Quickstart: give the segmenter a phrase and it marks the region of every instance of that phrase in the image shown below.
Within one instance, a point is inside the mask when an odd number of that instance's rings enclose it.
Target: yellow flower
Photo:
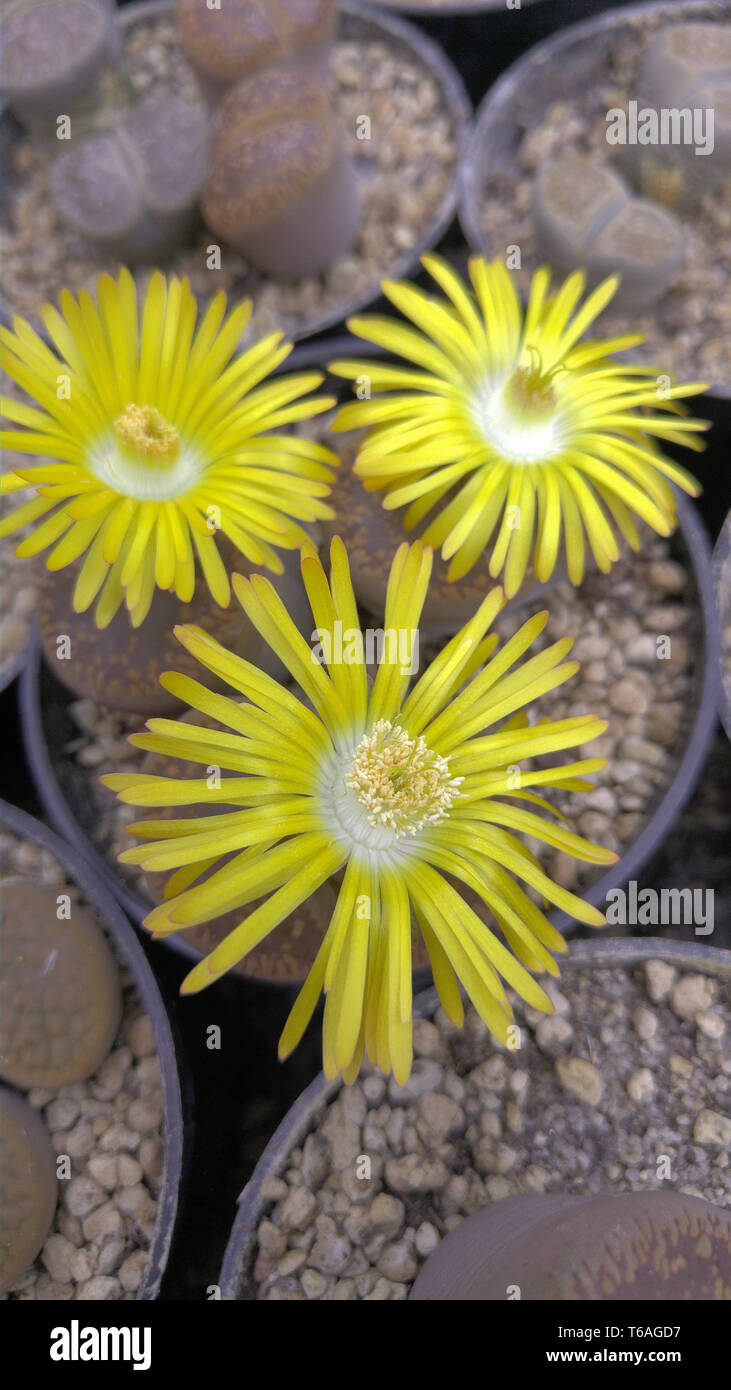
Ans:
[[[165,900],[145,921],[156,936],[177,932],[269,895],[188,975],[182,990],[197,991],[229,970],[329,878],[340,875],[338,902],[311,970],[283,1032],[279,1055],[286,1056],[298,1042],[324,989],[324,1064],[327,1075],[355,1079],[364,1056],[402,1082],[409,1076],[412,1052],[411,921],[424,936],[441,1002],[455,1023],[463,1021],[459,979],[488,1027],[504,1043],[512,1014],[501,977],[534,1007],[550,1011],[550,1000],[528,970],[559,973],[550,951],[565,951],[565,942],[517,880],[582,921],[600,926],[603,915],[551,880],[518,837],[526,834],[588,862],[607,865],[616,858],[555,822],[549,803],[527,789],[547,786],[588,792],[585,777],[605,765],[598,759],[522,770],[519,763],[585,743],[605,730],[605,723],[588,715],[530,726],[519,711],[576,672],[565,639],[520,662],[547,621],[545,612],[530,619],[501,648],[487,630],[504,603],[497,587],[412,688],[401,641],[385,641],[387,634],[415,634],[431,574],[432,551],[418,543],[398,548],[389,578],[380,662],[372,686],[368,684],[363,643],[345,549],[338,537],[332,543],[330,582],[311,543],[303,548],[302,571],[327,667],[298,632],[268,579],[233,576],[236,594],[251,621],[287,666],[308,704],[193,626],[178,627],[178,640],[246,701],[242,704],[177,673],[162,677],[164,688],[224,726],[220,733],[173,720],[151,719],[135,746],[234,773],[212,791],[207,782],[125,773],[102,779],[128,803],[145,807],[218,803],[238,808],[214,816],[138,822],[129,831],[146,841],[120,857],[151,870],[174,870]],[[477,894],[498,922],[506,944],[477,916],[458,889],[462,885]],[[227,860],[199,884],[195,881],[226,856]]]
[[[56,571],[84,556],[74,591],[74,609],[85,612],[99,595],[95,615],[98,626],[106,627],[124,600],[135,627],[145,620],[156,585],[188,602],[194,594],[197,562],[214,599],[224,607],[230,600],[230,584],[214,536],[219,529],[250,562],[281,574],[283,566],[275,548],[298,548],[307,536],[300,523],[333,515],[326,498],[336,455],[316,443],[270,431],[327,410],[334,402],[324,397],[301,399],[323,379],[318,372],[263,382],[292,350],[276,332],[237,356],[237,347],[252,310],[249,301],[225,316],[226,295],[217,293],[197,327],[197,305],[187,281],[153,274],[139,315],[135,282],[126,269],[115,279],[101,275],[95,300],[84,290],[77,300],[66,290],[60,297],[60,311],[48,304],[42,315],[53,349],[22,319],[16,319],[12,330],[0,329],[4,369],[36,404],[3,398],[3,416],[23,428],[1,432],[4,447],[57,460],[4,475],[3,492],[33,487],[35,495],[4,519],[0,533],[6,536],[31,523],[40,522],[15,550],[19,556],[33,556],[53,546],[45,564]]]
[[[505,265],[475,257],[470,263],[471,291],[441,258],[429,254],[422,262],[448,297],[440,300],[407,283],[385,282],[383,292],[416,327],[383,316],[350,319],[350,331],[409,361],[408,368],[350,359],[333,362],[330,370],[348,378],[367,378],[374,395],[341,408],[334,429],[369,428],[354,465],[367,490],[385,491],[385,508],[408,506],[404,524],[409,531],[437,508],[421,538],[450,560],[449,580],[458,580],[472,568],[491,542],[490,574],[501,575],[508,597],[518,592],[532,556],[536,578],[545,582],[555,569],[562,533],[569,576],[574,584],[582,582],[586,536],[599,569],[606,573],[619,555],[611,521],[634,549],[640,545],[633,513],[665,536],[675,527],[675,500],[668,479],[694,496],[701,490],[692,476],[661,453],[652,436],[698,449],[705,422],[680,418],[676,400],[705,389],[703,384],[673,385],[655,369],[611,361],[611,354],[643,342],[637,334],[603,342],[579,341],[616,292],[617,278],[606,280],[580,305],[586,277],[577,271],[551,296],[548,269],[535,273],[525,314]]]

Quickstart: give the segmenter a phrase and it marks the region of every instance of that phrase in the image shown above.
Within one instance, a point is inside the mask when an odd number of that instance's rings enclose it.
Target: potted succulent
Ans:
[[[499,78],[480,106],[462,170],[460,220],[470,246],[485,255],[511,256],[526,294],[531,274],[544,259],[560,270],[568,258],[600,276],[617,270],[635,293],[608,306],[604,319],[607,334],[642,333],[645,343],[635,349],[635,358],[678,376],[704,379],[723,401],[729,392],[729,361],[724,330],[726,269],[723,212],[727,172],[724,70],[729,69],[729,5],[690,0],[685,3],[654,3],[617,8],[559,31],[529,51]],[[695,121],[695,131],[671,127],[671,112],[684,111],[683,121]],[[562,198],[561,187],[573,190],[570,199]]]
[[[723,1274],[727,1236],[727,1179],[723,1165],[724,1125],[716,1087],[729,1020],[729,955],[713,947],[648,939],[572,942],[551,1017],[518,1012],[516,1034],[506,1049],[496,1047],[478,1017],[469,1009],[463,1030],[457,1027],[453,1007],[430,991],[416,1000],[414,1036],[418,1057],[408,1084],[400,1086],[370,1071],[352,1089],[321,1076],[308,1087],[277,1130],[240,1198],[219,1280],[223,1300],[398,1300],[406,1298],[662,1298],[670,1295],[666,1269],[625,1284],[628,1268],[642,1269],[649,1221],[674,1225],[675,1239],[710,1232],[717,1276]],[[713,1289],[713,1259],[685,1265],[685,1281],[673,1297],[722,1298],[723,1277]],[[615,1233],[611,1274],[599,1257],[609,1222]],[[523,1256],[541,1221],[541,1236],[529,1262]],[[634,1224],[638,1204],[644,1204],[643,1239]],[[560,1239],[546,1232],[546,1207]]]
[[[270,14],[278,37],[274,41],[252,0],[225,7],[194,7],[159,0],[125,6],[113,19],[119,46],[115,70],[123,75],[123,95],[102,92],[89,120],[70,116],[70,129],[51,142],[18,128],[8,113],[3,117],[9,169],[5,207],[5,309],[39,319],[43,304],[67,286],[75,290],[94,282],[99,272],[133,262],[141,289],[146,282],[146,269],[164,259],[169,272],[190,276],[195,293],[206,304],[220,288],[254,300],[250,339],[278,330],[297,338],[342,320],[344,314],[376,298],[382,275],[409,271],[423,250],[437,243],[453,218],[457,196],[457,170],[470,109],[459,77],[437,45],[399,18],[326,3],[304,11],[284,0]],[[83,25],[83,7],[109,15],[99,0],[33,0],[65,16],[66,28]],[[40,266],[28,260],[40,216],[43,220],[45,256]],[[414,140],[415,110],[427,125],[427,140]],[[318,129],[302,118],[318,109]],[[330,97],[326,67],[335,79]],[[249,96],[235,95],[241,81]],[[212,93],[210,71],[219,73]]]
[[[169,1020],[152,971],[129,923],[84,860],[44,826],[4,802],[0,806],[3,906],[3,1020],[0,1044],[5,1176],[11,1152],[28,1188],[29,1204],[11,1181],[0,1184],[3,1219],[2,1291],[10,1299],[155,1299],[166,1265],[180,1199],[184,1132],[180,1082]]]

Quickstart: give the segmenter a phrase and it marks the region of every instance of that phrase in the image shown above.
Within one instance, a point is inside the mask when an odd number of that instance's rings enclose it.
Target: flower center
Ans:
[[[154,406],[140,406],[131,402],[113,425],[120,444],[133,455],[161,463],[168,462],[172,463],[178,456],[180,449],[180,440],[176,430]]]
[[[503,382],[487,382],[473,404],[476,421],[486,441],[507,459],[515,463],[542,463],[560,451],[562,439],[561,417],[554,386],[555,377],[564,368],[559,364],[545,372],[538,349],[529,346],[530,366],[517,366]]]
[[[403,728],[383,719],[374,724],[372,733],[363,736],[353,755],[351,769],[344,779],[364,807],[369,825],[385,827],[393,831],[397,838],[407,834],[413,835],[426,824],[432,824],[445,817],[459,792],[458,788],[463,779],[450,777],[448,761],[429,749],[422,735],[412,740]]]

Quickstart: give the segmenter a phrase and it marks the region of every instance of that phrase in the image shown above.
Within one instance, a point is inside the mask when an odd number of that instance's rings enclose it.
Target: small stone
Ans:
[[[708,1109],[703,1109],[698,1115],[695,1122],[693,1132],[693,1138],[696,1143],[718,1145],[728,1148],[731,1144],[731,1118],[718,1112]]]
[[[457,1101],[445,1094],[434,1092],[428,1092],[419,1097],[416,1107],[418,1117],[417,1122],[417,1130],[426,1143],[435,1146],[447,1138],[463,1131],[465,1126],[464,1115]]]
[[[603,1090],[603,1083],[600,1073],[594,1064],[585,1059],[577,1057],[559,1058],[555,1065],[556,1073],[561,1084],[579,1099],[590,1105],[596,1105],[601,1097]]]
[[[105,1192],[91,1175],[81,1175],[71,1180],[66,1188],[65,1197],[65,1203],[69,1212],[73,1215],[82,1218],[88,1215],[105,1200]]]
[[[142,1014],[128,1024],[125,1031],[128,1042],[134,1056],[138,1058],[145,1057],[155,1052],[155,1044],[154,1031],[149,1016]]]
[[[369,1105],[370,1106],[376,1106],[381,1104],[386,1094],[386,1081],[384,1077],[379,1075],[367,1076],[363,1083],[363,1090]]]
[[[703,1035],[713,1039],[718,1039],[722,1037],[725,1031],[725,1021],[720,1015],[708,1010],[703,1010],[697,1014],[695,1019],[696,1025]]]
[[[63,1283],[71,1280],[71,1261],[76,1253],[74,1245],[61,1234],[53,1234],[48,1237],[41,1253],[41,1260],[53,1280]]]
[[[94,1273],[108,1275],[116,1272],[124,1255],[126,1243],[122,1237],[116,1237],[112,1236],[105,1239],[99,1252]]]
[[[385,1171],[386,1180],[393,1190],[399,1192],[425,1192],[442,1190],[450,1175],[442,1159],[425,1157],[415,1154],[408,1154],[387,1161]]]
[[[343,1273],[348,1263],[352,1247],[346,1237],[335,1234],[326,1234],[318,1237],[309,1254],[309,1262],[313,1269],[318,1270],[323,1274],[330,1274],[334,1275]]]
[[[329,1287],[329,1281],[322,1273],[314,1269],[309,1268],[303,1271],[300,1282],[307,1298],[312,1300],[321,1299]]]
[[[95,1141],[95,1136],[91,1126],[86,1120],[81,1120],[67,1136],[65,1143],[65,1151],[73,1158],[83,1158],[88,1156],[92,1151]]]
[[[306,1138],[303,1148],[301,1169],[304,1182],[311,1189],[317,1189],[325,1179],[330,1171],[330,1151],[328,1143],[321,1134],[311,1134]]]
[[[420,1224],[416,1231],[415,1238],[415,1247],[417,1251],[421,1256],[426,1257],[431,1254],[440,1242],[440,1236],[436,1227],[432,1223],[424,1221]]]
[[[677,977],[677,970],[662,960],[651,960],[644,963],[644,969],[647,992],[652,1002],[658,1003],[664,1002]]]
[[[647,697],[638,685],[637,680],[630,677],[626,677],[612,684],[609,689],[609,703],[611,708],[617,712],[629,715],[642,715],[646,712],[648,704]]]
[[[119,1298],[121,1290],[119,1281],[116,1277],[98,1275],[77,1287],[75,1296],[76,1300],[100,1301],[112,1301]]]
[[[376,1263],[379,1273],[385,1277],[398,1282],[404,1282],[415,1277],[417,1270],[417,1264],[410,1246],[406,1241],[402,1240],[385,1246]]]
[[[287,1196],[279,1205],[276,1210],[276,1217],[279,1224],[286,1230],[300,1230],[307,1226],[312,1217],[316,1207],[316,1200],[313,1194],[305,1188],[295,1188],[290,1190]]]
[[[141,1137],[140,1133],[130,1129],[123,1123],[115,1122],[102,1134],[99,1143],[99,1148],[106,1153],[118,1153],[122,1151],[135,1151],[139,1147]]]
[[[425,1019],[415,1019],[413,1025],[413,1044],[415,1057],[434,1058],[440,1054],[442,1046],[442,1040],[438,1028],[431,1022]]]
[[[280,1178],[273,1175],[268,1175],[263,1181],[260,1189],[262,1200],[267,1201],[278,1201],[285,1197],[288,1191],[287,1184]]]
[[[537,1044],[543,1052],[550,1056],[555,1057],[568,1050],[573,1036],[573,1029],[570,1023],[557,1013],[543,1017],[536,1027],[535,1035]]]
[[[94,1271],[90,1258],[90,1252],[86,1249],[76,1250],[69,1263],[69,1271],[73,1282],[83,1284],[92,1278]]]
[[[672,988],[670,995],[670,1006],[680,1019],[694,1019],[698,1013],[707,1011],[713,1002],[714,994],[712,983],[707,977],[699,974],[684,974],[677,981]]]
[[[392,1077],[389,1083],[389,1099],[392,1105],[401,1106],[407,1105],[416,1100],[423,1094],[440,1090],[443,1074],[442,1067],[434,1061],[426,1058],[417,1058],[414,1063],[410,1077],[404,1085],[399,1085]]]
[[[129,1126],[139,1134],[148,1134],[159,1130],[162,1122],[162,1104],[156,1105],[147,1100],[135,1100],[130,1104],[126,1113]]]
[[[142,1180],[143,1174],[143,1170],[141,1164],[131,1155],[125,1152],[121,1152],[118,1156],[117,1162],[118,1166],[118,1179],[119,1183],[122,1187],[126,1187],[136,1185]]]
[[[633,1019],[635,1030],[640,1038],[644,1041],[648,1041],[656,1034],[658,1023],[656,1015],[650,1010],[643,1006],[636,1008]]]
[[[45,1111],[45,1117],[48,1127],[51,1131],[62,1130],[70,1130],[80,1115],[80,1103],[77,1098],[69,1096],[60,1096],[48,1104]]]
[[[284,1231],[267,1219],[260,1221],[257,1234],[260,1248],[268,1255],[276,1259],[282,1256],[285,1252],[287,1245],[286,1235]]]
[[[405,1217],[405,1211],[404,1204],[398,1199],[389,1194],[382,1193],[376,1196],[367,1210],[364,1234],[366,1241],[375,1235],[381,1235],[390,1240],[397,1236],[401,1231]]]
[[[119,1268],[118,1281],[126,1292],[137,1292],[143,1281],[149,1257],[146,1251],[138,1250],[128,1256]]]
[[[330,1292],[329,1297],[331,1301],[357,1301],[358,1295],[356,1285],[354,1279],[345,1279],[336,1281]]]
[[[90,1241],[100,1241],[107,1237],[118,1237],[124,1233],[123,1218],[114,1203],[110,1201],[105,1203],[99,1207],[83,1220],[83,1229],[85,1238]]]
[[[628,1078],[626,1085],[627,1092],[632,1100],[639,1103],[649,1100],[655,1092],[654,1079],[650,1070],[646,1068],[640,1068]]]

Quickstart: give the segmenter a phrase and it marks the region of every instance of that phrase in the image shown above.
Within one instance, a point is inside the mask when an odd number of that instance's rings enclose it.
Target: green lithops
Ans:
[[[513,1198],[493,1204],[471,1216],[435,1249],[413,1287],[412,1300],[504,1301],[510,1298],[547,1301],[686,1300],[728,1300],[731,1296],[731,1213],[700,1198],[669,1190],[645,1190],[628,1193],[581,1196],[558,1194]]]
[[[248,78],[232,89],[221,106],[213,146],[213,159],[201,202],[204,219],[213,232],[247,258],[262,273],[281,279],[295,279],[324,272],[335,259],[350,250],[357,236],[360,219],[360,203],[354,175],[324,90],[316,81],[288,68],[275,68]]]
[[[67,892],[58,893],[30,879],[18,877],[3,880],[0,886],[3,928],[0,944],[0,1077],[20,1088],[56,1087],[79,1081],[93,1073],[105,1059],[121,1025],[121,991],[117,966],[106,939],[93,914]]]
[[[56,1163],[50,1136],[38,1114],[21,1096],[4,1087],[0,1087],[0,1293],[4,1293],[19,1279],[41,1250],[52,1221],[57,1199]]]

